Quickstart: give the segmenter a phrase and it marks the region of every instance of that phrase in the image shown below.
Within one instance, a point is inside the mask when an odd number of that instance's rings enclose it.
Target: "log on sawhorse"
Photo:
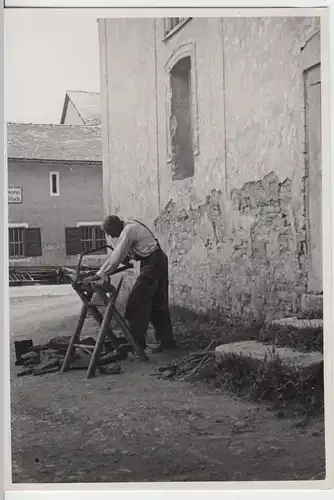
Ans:
[[[99,331],[87,371],[87,378],[92,378],[95,374],[100,361],[100,357],[107,337],[115,350],[117,346],[117,339],[112,330],[110,324],[113,318],[121,329],[127,341],[141,361],[148,361],[148,358],[144,350],[135,343],[130,330],[125,320],[116,308],[116,303],[123,279],[122,277],[116,289],[106,282],[102,287],[93,282],[85,289],[80,282],[71,284],[83,303],[79,317],[76,329],[71,338],[61,370],[61,372],[67,372],[70,368],[76,349],[80,344],[80,337],[88,312],[90,313],[100,326]],[[92,298],[94,293],[102,300],[105,310],[103,316],[98,309],[99,305],[92,302]]]

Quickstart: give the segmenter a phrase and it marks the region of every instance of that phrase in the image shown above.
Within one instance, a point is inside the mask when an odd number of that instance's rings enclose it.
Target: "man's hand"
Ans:
[[[127,267],[128,266],[132,265],[131,261],[129,257],[126,257],[122,262],[123,265]]]
[[[101,278],[97,275],[92,275],[94,276],[89,276],[85,278],[84,278],[82,282],[83,286],[89,286],[91,282],[96,282],[101,280]]]

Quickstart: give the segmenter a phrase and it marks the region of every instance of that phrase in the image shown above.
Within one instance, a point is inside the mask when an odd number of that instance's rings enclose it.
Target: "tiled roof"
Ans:
[[[96,93],[80,91],[67,91],[65,99],[64,108],[62,114],[61,123],[64,123],[65,118],[68,104],[69,101],[71,101],[79,116],[83,124],[90,125],[100,125],[101,121],[100,98],[100,94]]]
[[[71,125],[52,125],[32,124],[8,123],[7,128],[7,158],[65,161],[91,161],[102,162],[102,151],[100,127]]]

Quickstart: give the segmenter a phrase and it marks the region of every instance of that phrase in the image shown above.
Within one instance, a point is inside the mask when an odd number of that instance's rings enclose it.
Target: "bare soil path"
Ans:
[[[160,380],[152,376],[155,365],[165,363],[167,355],[154,355],[148,364],[127,361],[122,363],[123,371],[120,375],[100,375],[92,380],[86,380],[84,371],[74,371],[64,374],[57,373],[36,377],[31,376],[18,378],[12,345],[11,362],[13,483],[165,481],[209,481],[294,480],[323,479],[325,467],[323,422],[315,421],[305,429],[296,427],[296,421],[281,420],[263,407],[241,401],[203,384],[193,385],[185,382]],[[12,344],[15,339],[33,338],[34,343],[44,342],[56,335],[70,335],[76,323],[80,303],[69,287],[35,287],[31,290],[11,289],[11,322]],[[96,331],[92,321],[85,333]]]

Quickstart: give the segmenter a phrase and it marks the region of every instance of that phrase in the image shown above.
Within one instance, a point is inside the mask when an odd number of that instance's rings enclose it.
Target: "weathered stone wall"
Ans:
[[[124,215],[134,214],[152,224],[154,219],[159,237],[170,259],[171,300],[180,305],[207,312],[217,311],[224,315],[248,318],[277,317],[299,311],[301,294],[306,290],[307,262],[305,206],[305,125],[303,72],[300,50],[319,27],[319,18],[223,18],[206,19],[194,18],[164,42],[163,19],[141,20],[141,28],[136,20],[123,21],[124,37],[111,21],[107,20],[107,45],[109,52],[122,42],[122,49],[119,53],[123,66],[110,64],[109,79],[118,78],[118,84],[105,82],[110,108],[108,130],[113,160],[109,166],[113,185],[117,185],[118,192],[111,193],[109,206]],[[199,147],[195,157],[194,177],[173,181],[171,166],[167,161],[168,121],[166,101],[166,64],[178,49],[188,43],[195,45],[193,62],[196,72],[197,120],[193,124],[198,130]],[[131,62],[136,54],[140,61],[127,74],[124,53]],[[128,47],[128,40],[137,41],[134,55]],[[130,109],[123,110],[127,98]],[[138,119],[141,126],[137,131],[135,126]],[[152,32],[156,35],[154,45],[151,38]],[[157,134],[153,141],[154,126]]]
[[[207,312],[214,311],[233,317],[268,319],[298,312],[302,293],[307,289],[307,266],[306,225],[304,197],[305,186],[304,85],[300,51],[306,41],[319,27],[319,19],[244,18],[221,20],[223,70],[220,79],[225,98],[218,108],[225,121],[219,121],[220,145],[206,136],[210,127],[204,109],[199,120],[200,153],[197,159],[195,176],[192,182],[176,183],[170,189],[170,180],[161,186],[162,196],[170,195],[170,200],[156,221],[156,228],[170,257],[171,271],[171,298],[179,304]],[[198,72],[199,87],[207,74]],[[216,19],[210,30],[217,34],[218,24]],[[208,80],[207,87],[213,103],[213,91]],[[224,155],[217,155],[225,139]],[[214,150],[208,152],[207,139]],[[207,97],[207,93],[200,101],[202,107]],[[217,120],[212,129],[217,131]],[[216,55],[222,50],[219,45]]]

